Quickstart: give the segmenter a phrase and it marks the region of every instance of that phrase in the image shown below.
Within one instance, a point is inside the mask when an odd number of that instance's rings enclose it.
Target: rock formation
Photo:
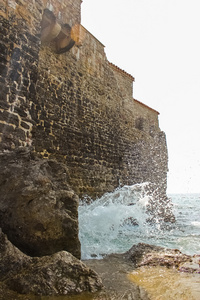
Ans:
[[[165,281],[165,276],[161,268],[161,273],[159,273],[159,267],[169,269],[173,269],[176,275],[175,280],[179,281],[183,272],[187,273],[187,280],[190,282],[194,282],[194,275],[198,276],[200,273],[200,256],[198,255],[192,256],[183,254],[178,249],[169,249],[142,243],[135,245],[128,251],[122,254],[113,254],[106,256],[101,260],[90,260],[85,262],[88,266],[92,268],[102,277],[102,281],[106,289],[100,293],[100,296],[95,298],[100,300],[104,299],[145,300],[154,299],[140,283],[140,281],[135,282],[127,280],[132,273],[138,273],[142,269],[146,276],[149,277],[153,268],[153,272],[158,272],[158,276],[162,277],[163,281]],[[198,287],[196,292],[199,294],[195,297],[184,298],[186,299],[199,299],[198,295],[200,294],[200,288]],[[152,278],[151,285],[155,287],[154,278]],[[198,286],[199,278],[195,277]],[[177,295],[181,294],[181,290],[177,291]],[[183,299],[178,297],[174,299]]]
[[[138,243],[140,244],[135,245],[128,251],[124,255],[125,259],[132,262],[133,266],[137,268],[143,266],[163,266],[169,268],[176,268],[179,272],[195,273],[200,274],[200,255],[196,255],[192,256],[184,254],[177,249],[166,249],[166,248],[142,243]]]
[[[68,251],[78,258],[80,258],[80,243],[78,237],[78,197],[68,185],[68,171],[67,166],[53,160],[44,160],[34,157],[30,150],[22,148],[22,150],[0,153],[0,188],[1,192],[0,203],[0,226],[11,242],[26,254],[33,256],[39,256],[53,254],[59,251],[64,250]]]
[[[4,286],[4,290],[9,289],[17,292],[21,294],[48,295],[63,295],[76,294],[85,291],[94,292],[102,288],[102,284],[101,280],[96,273],[86,266],[86,265],[69,253],[65,251],[58,252],[50,256],[36,257],[31,257],[24,254],[9,242],[6,236],[5,236],[0,229],[0,280]]]

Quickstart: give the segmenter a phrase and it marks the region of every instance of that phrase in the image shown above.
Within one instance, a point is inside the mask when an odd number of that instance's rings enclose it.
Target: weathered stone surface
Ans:
[[[17,151],[0,153],[0,187],[1,191],[0,202],[0,225],[5,233],[7,234],[10,241],[26,254],[33,256],[39,256],[52,254],[58,251],[65,250],[80,258],[80,243],[78,237],[78,197],[68,185],[68,170],[66,166],[53,160],[42,160],[34,157],[28,149],[22,149]]]
[[[188,255],[182,254],[179,250],[175,249],[176,250],[170,249],[166,249],[162,247],[155,246],[141,243],[137,244],[139,245],[134,245],[128,252],[129,258],[130,260],[135,262],[137,267],[143,266],[146,265],[157,266],[157,265],[169,267],[178,267],[180,263],[185,262],[190,260],[192,258]]]
[[[114,299],[133,300],[148,300],[150,299],[148,295],[143,288],[135,284],[130,282],[127,277],[128,273],[133,271],[132,263],[124,258],[123,254],[112,254],[107,256],[100,260],[89,260],[85,261],[86,265],[93,269],[101,276],[104,287],[104,289],[99,296],[93,299],[105,300],[103,299],[110,300]]]
[[[15,274],[20,273],[23,268],[27,266],[28,262],[29,264],[31,260],[31,258],[22,253],[19,249],[12,245],[12,243],[8,241],[8,240],[6,236],[2,231],[0,227],[0,281],[3,281],[8,278],[13,276]]]
[[[23,1],[18,2],[12,1],[8,2],[4,1],[4,13],[0,14],[2,36],[0,56],[1,72],[0,79],[2,92],[0,96],[1,109],[0,122],[0,150],[10,150],[20,146],[33,146],[34,150],[42,157],[61,160],[68,165],[69,173],[69,182],[74,191],[80,196],[87,195],[95,198],[113,190],[120,185],[130,185],[147,181],[156,184],[162,193],[166,193],[167,166],[168,160],[165,134],[159,129],[158,112],[138,101],[133,98],[133,85],[134,77],[107,61],[103,44],[84,28],[80,24],[80,16],[81,0],[58,1],[54,0],[50,2],[44,0],[30,1],[27,7]],[[58,55],[47,45],[41,44],[41,26],[42,17],[45,11],[49,11],[58,24],[70,24],[73,40],[77,43],[66,53]]]
[[[182,272],[191,273],[195,273],[200,274],[200,255],[195,255],[191,257],[191,259],[185,262],[183,262],[179,265],[178,270],[178,271]]]
[[[62,251],[50,256],[38,257],[30,257],[24,254],[9,242],[4,234],[0,230],[0,279],[4,286],[21,294],[48,295],[61,295],[76,294],[85,291],[94,292],[102,288],[102,284],[101,280],[96,273],[68,252]]]
[[[31,293],[38,295],[65,295],[75,293],[80,293],[84,291],[96,292],[98,290],[102,287],[102,283],[100,279],[96,273],[87,267],[79,260],[66,251],[62,251],[55,254],[49,257],[47,256],[37,259],[35,258],[32,262],[30,266],[23,270],[23,274],[18,274],[10,279],[6,280],[6,283],[10,289],[12,289],[20,293],[26,294]]]
[[[142,243],[138,243],[140,244],[135,245],[128,251],[124,254],[125,258],[134,263],[134,267],[149,266],[164,266],[168,268],[176,268],[178,271],[190,273],[200,273],[200,256],[196,255],[192,256],[184,254],[177,249],[169,249],[157,246],[150,245]]]
[[[149,267],[163,267],[174,269],[179,274],[177,271],[195,274],[200,273],[199,262],[200,264],[200,256],[194,256],[186,255],[175,249],[167,249],[162,247],[141,243],[138,244],[134,245],[128,252],[121,254],[113,254],[105,256],[102,260],[91,260],[85,261],[86,264],[97,272],[102,278],[103,283],[105,287],[105,297],[103,298],[100,296],[94,299],[128,299],[133,300],[144,299],[152,299],[151,294],[148,294],[143,285],[139,281],[131,283],[128,279],[127,274],[132,274],[133,271],[138,272],[143,268],[140,267],[148,267],[142,270],[147,273],[147,277],[151,272]],[[159,268],[154,269],[159,273]],[[187,277],[193,281],[192,277]],[[199,299],[198,297],[193,299]]]

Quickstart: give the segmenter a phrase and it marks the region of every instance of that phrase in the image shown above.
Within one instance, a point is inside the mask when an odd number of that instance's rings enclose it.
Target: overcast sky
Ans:
[[[200,0],[83,0],[82,7],[82,25],[88,29],[91,33],[105,45],[105,50],[108,60],[115,64],[135,77],[133,97],[144,103],[160,112],[159,120],[161,129],[166,133],[168,146],[169,158],[168,193],[181,193],[200,192],[200,127],[199,123],[200,107]]]

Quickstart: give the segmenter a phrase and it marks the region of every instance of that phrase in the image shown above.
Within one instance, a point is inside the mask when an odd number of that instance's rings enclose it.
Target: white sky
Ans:
[[[87,28],[90,32],[106,46],[105,50],[108,60],[121,68],[135,77],[133,97],[144,103],[160,112],[159,120],[161,129],[166,133],[169,156],[168,193],[181,193],[200,192],[200,127],[199,123],[200,77],[200,0],[83,0],[82,7],[82,25]]]

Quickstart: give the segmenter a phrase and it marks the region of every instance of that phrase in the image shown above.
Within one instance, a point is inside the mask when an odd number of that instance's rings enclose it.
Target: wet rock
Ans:
[[[126,258],[134,263],[134,267],[149,266],[164,266],[168,268],[176,268],[178,271],[190,273],[200,273],[200,256],[196,255],[192,256],[181,253],[178,249],[168,249],[161,247],[140,243],[138,244],[133,246],[130,250],[125,253]]]
[[[64,250],[68,251],[78,258],[80,258],[80,243],[78,237],[78,197],[67,183],[68,179],[68,171],[65,165],[56,161],[47,159],[40,159],[33,156],[30,150],[24,148],[11,152],[4,152],[0,153],[0,187],[1,191],[0,204],[0,226],[11,242],[23,252],[31,256],[40,256],[52,254],[59,251]]]
[[[104,288],[100,293],[95,299],[103,300],[107,299],[108,300],[116,299],[131,300],[148,300],[150,299],[148,295],[144,289],[130,281],[127,276],[129,273],[133,271],[133,267],[132,262],[128,261],[123,254],[111,254],[106,256],[101,260],[90,260],[84,261],[88,266],[94,270],[101,276]]]
[[[0,279],[3,284],[5,291],[5,287],[18,293],[23,294],[46,295],[61,295],[76,294],[85,291],[94,292],[102,288],[102,284],[101,280],[96,273],[79,260],[69,253],[65,251],[59,252],[50,256],[36,257],[30,257],[24,254],[9,242],[6,236],[0,230]]]
[[[181,264],[180,265],[178,269],[180,272],[195,273],[200,274],[200,255],[194,255],[195,256],[191,257],[191,260],[189,261],[187,261]]]
[[[32,293],[36,295],[59,295],[76,294],[81,292],[86,291],[94,292],[100,289],[102,286],[101,280],[95,272],[88,268],[79,260],[66,251],[62,251],[50,256],[46,256],[38,258],[33,258],[31,264],[24,269],[22,273],[17,274],[13,277],[6,280],[6,283],[9,288],[19,293],[26,294]]]

